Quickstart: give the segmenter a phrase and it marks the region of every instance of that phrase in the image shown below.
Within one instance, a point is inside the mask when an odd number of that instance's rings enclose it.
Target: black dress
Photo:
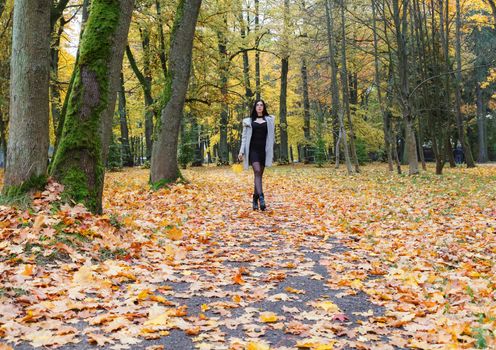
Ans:
[[[252,134],[250,143],[249,156],[249,163],[252,164],[255,162],[260,162],[261,166],[265,166],[266,150],[265,152],[267,133],[268,133],[267,126],[267,122],[259,123],[252,121]]]

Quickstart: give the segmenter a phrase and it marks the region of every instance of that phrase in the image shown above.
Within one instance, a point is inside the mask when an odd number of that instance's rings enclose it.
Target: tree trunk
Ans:
[[[102,195],[104,180],[104,168],[110,136],[116,96],[118,89],[123,55],[133,8],[134,0],[93,0],[88,20],[80,43],[79,58],[75,68],[74,81],[70,94],[60,142],[56,152],[51,170],[51,175],[65,186],[64,192],[66,197],[76,202],[82,202],[94,213],[102,213]]]
[[[301,68],[303,97],[304,121],[304,125],[303,129],[304,131],[305,145],[303,151],[303,157],[306,164],[310,162],[309,155],[309,151],[311,143],[310,124],[310,103],[309,99],[308,78],[307,67],[305,58],[303,59]]]
[[[191,122],[192,132],[195,136],[194,157],[191,166],[196,167],[201,167],[203,163],[203,142],[201,136],[201,127],[198,123],[197,117],[196,115],[192,115]]]
[[[379,58],[378,49],[377,29],[376,22],[376,0],[372,0],[371,4],[372,8],[373,39],[374,41],[374,53],[375,75],[375,84],[377,91],[379,105],[383,119],[383,124],[384,140],[387,158],[389,172],[393,172],[393,161],[390,140],[390,122],[383,103],[382,94],[380,74]]]
[[[408,60],[406,43],[407,27],[407,6],[408,0],[402,0],[403,4],[403,13],[400,12],[398,0],[392,0],[394,14],[393,16],[395,27],[397,46],[398,65],[400,103],[402,111],[403,119],[405,126],[405,136],[407,148],[407,155],[409,166],[409,175],[419,174],[418,165],[418,160],[416,142],[414,132],[414,125],[410,102],[410,91],[408,75]]]
[[[284,57],[281,61],[281,74],[280,97],[279,121],[280,137],[280,153],[279,164],[288,164],[289,160],[288,153],[288,138],[287,111],[287,93],[288,77],[289,61],[289,57]]]
[[[6,153],[7,146],[6,131],[6,125],[2,111],[0,110],[0,159],[2,159],[2,162],[1,167],[5,167]]]
[[[478,150],[479,148],[478,157],[478,163],[485,163],[489,161],[487,140],[486,129],[485,122],[486,124],[485,107],[484,100],[482,90],[478,81],[476,84],[477,114],[478,138]]]
[[[121,81],[121,87],[119,91],[119,102],[118,107],[120,119],[121,142],[122,150],[122,157],[124,166],[133,166],[133,157],[131,153],[129,141],[129,133],[127,119],[127,112],[125,91],[124,84],[124,77],[121,71],[120,83]]]
[[[348,77],[347,62],[346,49],[345,8],[345,0],[341,0],[341,33],[342,37],[341,48],[341,76],[342,86],[343,102],[343,106],[346,112],[347,119],[349,126],[349,132],[351,152],[352,157],[356,172],[359,173],[360,169],[357,156],[355,144],[355,138],[353,124],[351,116],[350,103],[350,97]]]
[[[255,58],[255,70],[256,86],[255,90],[256,94],[256,99],[257,101],[261,99],[261,81],[260,58],[260,54],[258,50],[257,51],[256,49]],[[259,0],[255,0],[255,30],[257,37],[256,48],[258,49],[259,39],[258,39],[260,27],[259,24]]]
[[[333,0],[325,0],[326,14],[327,39],[328,43],[331,69],[331,97],[332,99],[331,112],[335,117],[338,122],[339,128],[339,134],[338,134],[335,148],[336,160],[336,169],[339,164],[339,155],[340,143],[342,140],[348,174],[353,174],[353,169],[349,154],[346,132],[344,125],[344,112],[339,99],[339,92],[337,78],[337,66],[335,60],[335,40],[333,34],[334,30],[333,11]]]
[[[222,31],[217,32],[218,38],[219,60],[220,90],[222,98],[221,105],[221,110],[219,128],[220,137],[219,148],[219,154],[218,165],[229,165],[229,158],[227,134],[229,114],[228,95],[229,62],[227,55],[227,40]],[[227,18],[224,18],[224,28],[227,32]]]
[[[55,145],[54,154],[57,152],[58,146],[62,133],[69,100],[74,83],[76,75],[76,69],[74,69],[72,73],[71,77],[59,118],[57,128],[55,131]],[[84,0],[83,3],[82,13],[81,26],[79,37],[79,43],[81,43],[84,32],[89,15],[90,0]],[[75,68],[78,64],[80,53],[80,44],[76,53]],[[51,172],[51,165],[48,171]]]
[[[167,77],[167,61],[165,43],[165,37],[163,27],[163,22],[160,3],[160,0],[155,0],[155,3],[158,20],[159,37],[159,41],[160,49],[159,54],[160,62],[163,74],[164,74],[164,78]]]
[[[152,137],[153,137],[154,118],[156,114],[153,104],[154,104],[154,99],[152,95],[151,78],[151,74],[149,71],[149,67],[143,70],[148,73],[148,76],[142,73],[138,67],[131,50],[129,46],[126,46],[126,54],[131,67],[136,76],[139,81],[144,93],[145,111],[145,135],[146,151],[147,159],[151,161],[151,155],[153,143]]]
[[[60,88],[58,80],[59,60],[60,40],[63,33],[66,22],[62,19],[58,22],[60,23],[55,37],[55,41],[54,45],[51,49],[51,74],[50,93],[51,97],[50,101],[52,117],[52,122],[54,130],[57,130],[57,126],[60,118],[61,108]]]
[[[151,53],[150,48],[150,35],[148,29],[145,28],[141,29],[140,27],[140,32],[142,40],[143,56],[143,70],[144,78],[146,82],[146,87],[147,93],[145,93],[145,131],[146,153],[146,157],[148,161],[152,161],[151,160],[153,137],[153,132],[154,118],[157,117],[155,111],[154,105],[154,100],[152,96],[152,76],[150,64]]]
[[[4,193],[15,193],[19,191],[25,191],[45,181],[48,161],[49,131],[49,94],[50,46],[50,15],[51,1],[47,0],[28,1],[24,0],[16,0],[14,7],[14,11],[10,87],[10,115],[9,134],[4,185]]]
[[[462,97],[462,79],[461,44],[461,19],[460,0],[456,0],[456,60],[457,64],[456,75],[456,115],[458,134],[459,139],[465,156],[465,160],[468,168],[472,168],[475,167],[475,163],[472,154],[471,148],[466,139],[462,113],[461,109]]]
[[[164,96],[165,106],[162,112],[157,139],[152,150],[151,179],[151,184],[162,185],[174,181],[180,177],[177,159],[178,137],[189,80],[191,67],[193,42],[198,15],[202,0],[180,0],[178,7],[171,37],[171,45],[169,55],[170,64],[165,85]]]
[[[252,102],[253,92],[251,88],[250,75],[250,69],[248,51],[245,50],[242,55],[243,57],[243,73],[245,89],[245,99],[244,108],[248,111]],[[243,15],[243,11],[239,14],[240,28],[240,32],[243,43],[244,48],[246,48],[246,42],[247,26]]]
[[[289,148],[288,141],[287,105],[288,72],[289,70],[289,19],[290,13],[289,4],[289,0],[284,0],[283,31],[282,35],[281,66],[281,75],[279,107],[279,120],[280,142],[280,153],[279,164],[289,164],[289,156],[288,152]]]

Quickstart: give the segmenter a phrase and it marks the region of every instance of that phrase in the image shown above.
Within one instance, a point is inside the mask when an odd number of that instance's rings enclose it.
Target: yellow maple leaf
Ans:
[[[334,347],[334,341],[325,343],[321,343],[310,341],[301,341],[296,344],[296,347],[300,349],[322,350],[332,350]]]
[[[326,312],[331,313],[335,313],[341,310],[339,308],[337,305],[330,301],[324,301],[316,304],[317,307],[325,310]]]
[[[173,227],[173,228],[167,231],[166,236],[170,239],[174,241],[179,240],[183,238],[183,234],[182,230],[178,229],[177,227]]]
[[[139,299],[137,300],[142,300],[147,299],[150,294],[150,290],[149,289],[145,289],[139,293],[137,297]]]
[[[243,169],[243,168],[242,164],[233,164],[232,167],[233,172],[238,173],[236,174],[242,173]]]
[[[34,265],[28,264],[26,264],[22,273],[21,274],[28,277],[33,275],[34,273]]]
[[[93,273],[90,267],[86,266],[82,266],[78,271],[74,273],[73,278],[73,282],[76,284],[80,285],[84,285],[93,284],[95,281],[95,277],[94,279]]]
[[[149,319],[149,320],[144,323],[144,326],[165,326],[170,318],[169,314],[165,313],[163,313]]]
[[[245,350],[270,350],[270,349],[269,345],[263,343],[253,342],[248,342],[250,343],[246,344]]]
[[[293,289],[295,288],[290,287],[286,287],[285,290],[286,291],[290,293],[299,294],[304,294],[307,293],[303,290]]]
[[[278,321],[278,317],[275,313],[269,312],[265,312],[260,315],[260,321],[266,323],[271,323],[276,322]]]

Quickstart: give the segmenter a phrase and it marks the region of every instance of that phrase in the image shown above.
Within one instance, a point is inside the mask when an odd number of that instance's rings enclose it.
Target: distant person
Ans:
[[[247,170],[250,164],[253,168],[254,176],[253,210],[258,210],[259,206],[262,211],[266,210],[266,205],[262,185],[262,179],[265,166],[272,166],[273,158],[273,152],[275,136],[275,117],[268,114],[265,102],[262,100],[257,100],[253,106],[250,117],[243,119],[243,127],[241,147],[238,157],[239,161],[243,161],[244,169]]]
[[[457,145],[457,146],[454,151],[454,156],[456,165],[457,164],[462,164],[463,162],[463,156],[464,158],[463,150],[461,146],[462,145]]]

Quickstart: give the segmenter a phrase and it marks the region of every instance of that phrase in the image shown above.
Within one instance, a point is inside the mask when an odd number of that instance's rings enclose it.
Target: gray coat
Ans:
[[[246,171],[249,167],[249,153],[250,145],[252,134],[252,117],[247,118],[243,119],[243,124],[242,141],[240,150],[239,154],[244,156],[243,166]],[[273,156],[275,137],[275,116],[267,116],[265,117],[267,124],[267,134],[266,147],[265,149],[266,153],[266,157],[265,166],[267,167],[272,165],[273,160]]]

